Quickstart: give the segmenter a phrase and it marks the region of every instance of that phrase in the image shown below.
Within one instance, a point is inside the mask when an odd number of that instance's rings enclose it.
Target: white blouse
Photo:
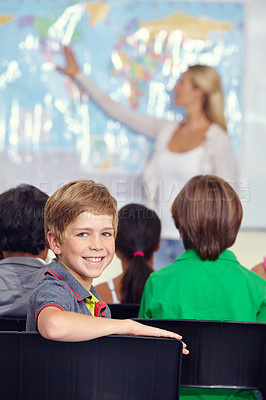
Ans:
[[[237,188],[237,166],[235,158],[233,154],[230,140],[228,135],[219,125],[212,123],[206,133],[205,141],[198,147],[190,151],[183,153],[173,153],[168,150],[168,144],[173,134],[178,127],[178,122],[165,119],[161,119],[138,113],[131,109],[125,107],[116,102],[90,79],[80,72],[73,78],[83,92],[84,91],[112,118],[117,120],[121,123],[138,132],[155,139],[155,150],[149,161],[143,174],[143,184],[147,199],[147,205],[157,211],[161,219],[162,225],[162,237],[167,239],[178,238],[178,234],[171,217],[171,202],[178,192],[191,177],[200,174],[211,174],[216,175],[226,180]],[[162,190],[157,190],[160,184],[162,184]]]
[[[198,174],[201,168],[201,162],[204,151],[204,146],[200,145],[194,149],[180,153],[171,152],[167,147],[162,150],[158,160],[157,170],[159,194],[158,193],[159,198],[157,204],[157,211],[162,223],[161,237],[171,239],[177,239],[179,235],[173,221],[171,211],[172,203],[185,184],[194,176]]]

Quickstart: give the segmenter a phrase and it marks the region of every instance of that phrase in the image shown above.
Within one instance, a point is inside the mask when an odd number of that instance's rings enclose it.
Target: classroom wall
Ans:
[[[250,269],[255,265],[263,261],[263,256],[266,256],[266,231],[241,231],[238,235],[235,243],[231,249],[236,255],[240,263],[244,266]]]

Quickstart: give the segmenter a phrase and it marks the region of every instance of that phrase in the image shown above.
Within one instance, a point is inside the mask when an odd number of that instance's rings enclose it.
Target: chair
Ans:
[[[26,316],[25,318],[19,317],[0,317],[0,331],[25,331],[26,329]]]
[[[133,318],[137,318],[139,316],[138,315],[140,304],[108,304],[109,307],[111,311],[112,318],[119,319]]]
[[[83,342],[60,342],[47,340],[37,333],[31,332],[0,332],[0,350],[2,361],[0,365],[0,376],[1,398],[11,400],[82,400],[86,399],[95,400],[160,400],[164,399],[177,400],[179,396],[182,353],[182,342],[172,339],[113,335]]]
[[[189,387],[249,389],[260,390],[266,400],[266,323],[208,321],[184,320],[150,319],[136,319],[140,322],[149,325],[158,327],[180,333],[190,352],[188,356],[183,357],[182,367],[181,382],[181,387]]]

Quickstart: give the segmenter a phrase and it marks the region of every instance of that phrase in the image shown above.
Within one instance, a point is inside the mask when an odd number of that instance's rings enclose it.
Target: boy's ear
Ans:
[[[54,252],[55,255],[59,255],[61,254],[61,250],[60,243],[56,236],[50,231],[48,231],[47,234],[47,238],[49,245],[50,249]]]

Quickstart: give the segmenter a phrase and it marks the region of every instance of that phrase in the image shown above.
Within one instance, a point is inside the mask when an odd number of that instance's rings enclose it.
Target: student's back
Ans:
[[[201,175],[193,178],[187,183],[175,200],[172,207],[172,215],[182,237],[186,251],[176,261],[151,275],[147,280],[141,302],[139,314],[139,318],[159,318],[213,320],[253,321],[266,322],[266,282],[254,273],[241,266],[232,252],[228,250],[233,244],[240,227],[243,213],[240,201],[236,193],[228,183],[215,176]],[[204,389],[191,389],[183,388],[179,397],[183,400],[209,399],[213,400],[236,399],[257,399],[255,392],[251,391],[243,391]]]
[[[43,276],[47,268],[44,260],[31,257],[9,257],[0,261],[0,316],[7,316],[26,317],[28,304],[31,293]]]
[[[232,251],[226,250],[214,261],[208,260],[202,261],[194,250],[190,249],[183,254],[173,263],[152,274],[146,284],[139,315],[140,317],[153,318],[216,320],[266,322],[266,282],[259,276],[240,265]],[[154,293],[162,293],[158,296],[154,296]]]
[[[34,186],[24,184],[0,194],[0,247],[4,257],[0,262],[0,316],[9,316],[26,317],[28,303],[32,291],[43,276],[46,269],[45,259],[47,254],[48,249],[45,238],[43,213],[48,196]]]

